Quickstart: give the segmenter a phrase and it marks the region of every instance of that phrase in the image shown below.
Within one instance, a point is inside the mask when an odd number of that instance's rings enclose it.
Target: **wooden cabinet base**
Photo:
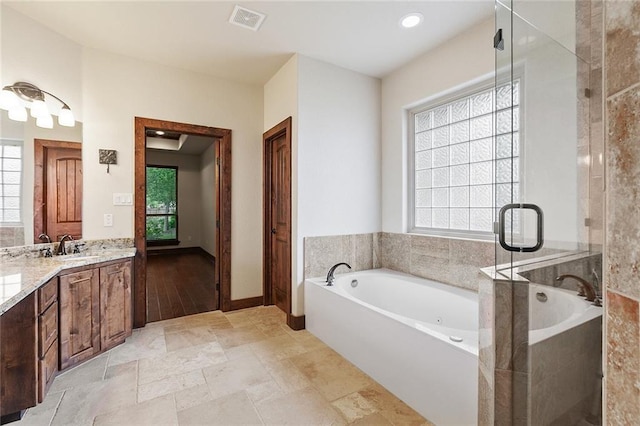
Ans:
[[[26,411],[27,410],[20,410],[20,411],[4,415],[0,417],[0,424],[5,424],[21,420],[24,415]]]

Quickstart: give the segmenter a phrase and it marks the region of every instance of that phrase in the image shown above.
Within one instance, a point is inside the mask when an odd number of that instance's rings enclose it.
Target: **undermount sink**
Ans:
[[[61,256],[55,257],[56,260],[64,262],[71,261],[79,261],[92,259],[100,257],[96,255],[75,256],[72,255],[70,256]]]

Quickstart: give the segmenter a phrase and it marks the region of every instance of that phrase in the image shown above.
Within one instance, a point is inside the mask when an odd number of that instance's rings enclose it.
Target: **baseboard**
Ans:
[[[234,300],[230,300],[230,311],[248,308],[255,307],[263,305],[263,296],[256,297],[242,299]]]
[[[296,316],[292,314],[287,314],[287,324],[292,330],[296,330],[296,331],[305,329],[305,315],[300,316]]]

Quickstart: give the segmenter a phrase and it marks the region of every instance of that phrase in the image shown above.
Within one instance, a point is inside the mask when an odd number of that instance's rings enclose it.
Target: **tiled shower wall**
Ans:
[[[606,146],[606,216],[605,279],[607,291],[606,304],[606,365],[605,382],[606,414],[607,424],[614,425],[637,424],[640,416],[640,195],[640,1],[605,1],[605,65],[607,141]]]

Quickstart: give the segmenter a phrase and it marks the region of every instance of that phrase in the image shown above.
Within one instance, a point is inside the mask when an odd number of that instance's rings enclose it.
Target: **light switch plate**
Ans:
[[[111,214],[104,214],[103,223],[103,224],[105,227],[109,227],[113,226],[113,215]]]
[[[131,193],[113,193],[113,205],[116,206],[128,206],[132,205],[133,201],[133,197]]]

